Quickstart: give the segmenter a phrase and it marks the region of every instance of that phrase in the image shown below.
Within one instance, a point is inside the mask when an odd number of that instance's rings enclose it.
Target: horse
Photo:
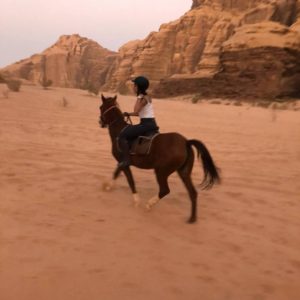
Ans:
[[[215,184],[220,182],[219,170],[216,166],[207,148],[201,141],[194,139],[189,140],[180,134],[175,132],[169,133],[160,133],[153,139],[150,151],[147,155],[130,155],[131,165],[142,169],[154,169],[159,189],[159,193],[147,202],[146,207],[149,211],[161,199],[170,193],[170,189],[168,183],[168,177],[176,171],[187,189],[191,203],[191,213],[187,223],[194,223],[197,219],[197,198],[198,194],[193,184],[191,177],[195,156],[192,146],[196,147],[198,158],[201,158],[204,175],[203,180],[200,185],[204,190],[210,188]],[[117,101],[117,96],[111,97],[106,97],[101,94],[102,104],[99,108],[100,112],[99,123],[102,128],[108,127],[112,145],[112,154],[119,163],[122,158],[122,154],[119,149],[117,140],[120,133],[128,124],[121,110]],[[126,177],[134,199],[135,206],[138,206],[139,201],[132,173],[130,167],[121,168],[117,166],[113,174],[112,182],[113,184],[118,177],[122,170]],[[111,188],[112,184],[107,186],[107,191]]]

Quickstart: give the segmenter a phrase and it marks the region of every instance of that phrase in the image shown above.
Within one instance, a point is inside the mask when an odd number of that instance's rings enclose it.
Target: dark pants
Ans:
[[[139,124],[135,125],[129,125],[121,131],[120,135],[119,136],[119,146],[122,153],[122,158],[123,164],[128,165],[130,164],[129,145],[128,142],[133,140],[139,136],[144,135],[148,132],[151,131],[156,131],[160,128],[158,128],[154,118],[142,118]]]
[[[119,136],[119,140],[123,140],[124,139],[128,141],[129,140],[131,140],[141,135],[143,135],[150,131],[154,131],[159,129],[154,118],[142,118],[139,124],[135,125],[129,125],[123,130],[121,132]]]

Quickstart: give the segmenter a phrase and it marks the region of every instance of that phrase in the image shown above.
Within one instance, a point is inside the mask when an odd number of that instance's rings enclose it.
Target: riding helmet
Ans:
[[[142,76],[139,76],[137,77],[131,81],[136,84],[140,90],[146,91],[148,89],[149,85],[149,81],[146,77]]]

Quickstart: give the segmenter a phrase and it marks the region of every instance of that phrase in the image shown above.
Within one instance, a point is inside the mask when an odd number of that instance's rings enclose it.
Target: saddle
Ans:
[[[130,154],[133,155],[148,155],[150,152],[153,141],[160,133],[156,131],[150,133],[145,136],[140,136],[133,140],[130,144]]]

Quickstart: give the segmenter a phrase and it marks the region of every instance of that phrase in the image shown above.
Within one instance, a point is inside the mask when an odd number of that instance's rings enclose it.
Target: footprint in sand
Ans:
[[[176,286],[171,286],[169,289],[171,292],[172,293],[176,295],[183,295],[184,293],[185,292]]]
[[[3,174],[9,177],[13,177],[17,175],[15,173],[7,172],[9,173],[5,173]]]
[[[239,197],[243,195],[243,193],[237,192],[226,192],[227,195],[234,198]]]
[[[103,273],[106,271],[104,269],[100,268],[96,268],[88,270],[88,273]]]
[[[203,281],[207,282],[212,283],[216,281],[215,278],[212,277],[207,275],[197,275],[196,277],[197,279],[201,279]]]
[[[132,282],[122,282],[121,285],[122,286],[125,288],[136,288],[140,286],[136,283]]]
[[[196,268],[201,270],[210,271],[211,269],[208,265],[201,263],[196,262],[192,262],[191,264],[192,268]]]
[[[271,285],[267,284],[262,284],[261,287],[263,291],[265,294],[269,294],[269,295],[274,293],[275,289],[275,287]]]
[[[299,272],[300,272],[300,261],[298,260],[291,260],[290,263],[293,267],[294,268]]]

